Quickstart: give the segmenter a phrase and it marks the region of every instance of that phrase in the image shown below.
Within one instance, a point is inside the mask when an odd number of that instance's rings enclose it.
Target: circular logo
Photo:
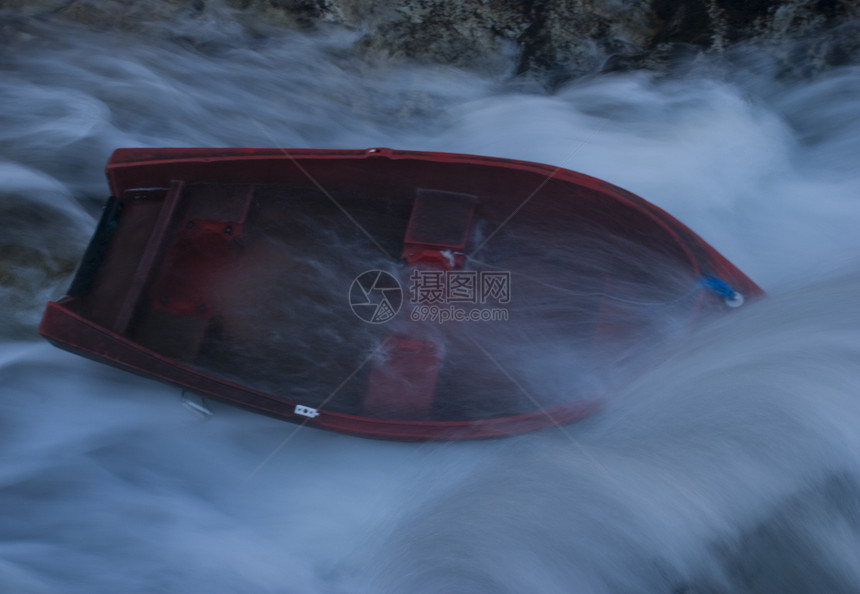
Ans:
[[[402,306],[403,294],[401,287],[397,279],[389,273],[379,270],[371,270],[362,273],[352,282],[349,292],[350,305],[356,316],[366,322],[376,324],[387,322],[396,316]]]

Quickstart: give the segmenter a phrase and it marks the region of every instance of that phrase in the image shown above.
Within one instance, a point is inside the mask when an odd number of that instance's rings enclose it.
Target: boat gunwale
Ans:
[[[385,419],[319,409],[315,419],[295,413],[301,403],[227,380],[160,354],[78,314],[71,306],[83,296],[69,296],[48,305],[38,332],[60,347],[138,374],[282,419],[359,436],[408,441],[474,439],[503,437],[566,423],[587,416],[601,406],[597,395],[570,403],[528,413],[485,419],[450,421]],[[698,235],[670,214],[632,193],[596,177],[555,166],[507,158],[447,153],[397,150],[385,148],[357,149],[276,149],[139,148],[135,149],[116,149],[105,168],[112,195],[117,196],[135,188],[121,186],[118,175],[125,170],[199,163],[270,161],[389,159],[423,161],[442,164],[449,163],[496,167],[544,176],[545,180],[534,192],[539,192],[550,179],[586,188],[631,209],[658,225],[681,250],[694,274],[719,276],[740,284],[739,288],[749,296],[760,296],[765,292]],[[121,348],[117,352],[108,353],[86,348],[86,340],[75,332],[97,333]],[[166,368],[159,371],[143,365],[147,358]],[[200,177],[191,176],[185,183],[206,182]],[[208,387],[191,382],[195,378],[206,383]],[[522,197],[525,205],[532,197]]]

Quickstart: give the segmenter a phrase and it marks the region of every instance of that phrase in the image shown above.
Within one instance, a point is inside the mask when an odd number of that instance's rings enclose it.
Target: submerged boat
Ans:
[[[525,432],[582,418],[596,410],[608,388],[625,380],[631,358],[657,341],[673,339],[700,321],[763,293],[758,286],[684,225],[643,199],[601,180],[556,167],[508,159],[374,148],[365,150],[199,149],[117,149],[105,170],[112,195],[65,298],[48,304],[39,332],[61,348],[210,397],[295,422],[366,437],[408,440],[487,438]]]

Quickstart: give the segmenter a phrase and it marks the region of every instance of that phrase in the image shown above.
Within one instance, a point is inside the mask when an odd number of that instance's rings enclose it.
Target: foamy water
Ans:
[[[26,34],[0,53],[0,208],[4,216],[0,248],[18,264],[3,269],[0,362],[0,590],[11,592],[860,592],[860,262],[860,170],[860,70],[847,66],[810,82],[778,82],[768,61],[748,49],[743,68],[707,60],[676,79],[633,73],[599,77],[570,85],[551,95],[441,67],[368,67],[346,51],[350,38],[339,33],[249,40],[222,24],[198,25],[186,40],[150,41],[30,22]],[[107,193],[102,171],[110,151],[119,146],[390,147],[484,154],[552,163],[599,177],[639,194],[682,220],[771,293],[653,357],[655,362],[644,376],[611,398],[602,413],[568,429],[491,442],[417,445],[377,442],[306,429],[216,404],[208,420],[181,407],[179,391],[59,351],[34,336],[45,299],[62,295]]]

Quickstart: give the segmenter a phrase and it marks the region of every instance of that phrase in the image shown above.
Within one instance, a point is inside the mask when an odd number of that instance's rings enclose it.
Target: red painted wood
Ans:
[[[390,345],[387,367],[377,362],[356,370],[354,360],[339,362],[337,352],[319,362],[319,374],[330,395],[318,394],[318,417],[296,414],[296,406],[315,406],[283,378],[302,377],[302,365],[285,360],[296,353],[258,353],[260,364],[235,363],[234,369],[206,366],[206,356],[229,366],[233,356],[247,357],[242,345],[266,345],[258,338],[273,332],[309,341],[310,348],[319,348],[312,310],[291,311],[296,294],[313,295],[314,286],[301,284],[308,273],[302,257],[328,248],[328,239],[302,231],[302,218],[319,213],[335,228],[354,233],[376,259],[381,256],[352,225],[357,222],[384,243],[376,246],[397,256],[410,247],[409,218],[416,190],[423,188],[476,196],[478,207],[460,222],[467,239],[412,242],[412,249],[463,251],[461,263],[468,262],[470,250],[478,250],[478,260],[503,248],[515,257],[520,244],[548,253],[565,245],[578,224],[636,244],[653,245],[660,257],[685,270],[691,278],[713,273],[749,298],[764,294],[759,287],[682,223],[637,196],[596,178],[546,165],[480,156],[377,149],[358,150],[282,149],[117,149],[108,163],[106,173],[112,194],[130,202],[136,188],[145,208],[128,202],[120,236],[110,241],[107,272],[97,273],[91,293],[48,304],[39,332],[59,346],[109,364],[285,420],[366,437],[405,440],[494,438],[566,423],[595,412],[601,402],[598,394],[540,409],[511,405],[507,413],[445,410],[445,398],[458,405],[457,374],[493,374],[496,368],[463,345],[454,355],[430,350],[433,341],[408,332]],[[616,305],[604,301],[582,311],[594,317],[594,327],[581,331],[594,341],[595,351],[636,327],[617,327]],[[101,310],[116,311],[117,273],[132,267],[115,323],[106,325]],[[683,305],[691,323],[710,305],[702,293]],[[345,343],[359,355],[373,345],[359,332]],[[264,198],[272,188],[298,188],[296,196]],[[438,329],[456,347],[460,338],[455,325]],[[318,321],[353,328],[358,319],[337,317]],[[542,269],[525,264],[521,286]],[[485,343],[498,357],[502,346],[489,333]],[[138,216],[149,239],[132,237]],[[512,318],[508,340],[517,336],[517,320]],[[540,286],[521,296],[539,298]],[[504,389],[516,398],[518,388],[508,384]],[[170,189],[166,199],[152,188]],[[555,283],[577,280],[545,278]],[[152,215],[164,200],[156,221]],[[351,395],[364,400],[351,405]]]

